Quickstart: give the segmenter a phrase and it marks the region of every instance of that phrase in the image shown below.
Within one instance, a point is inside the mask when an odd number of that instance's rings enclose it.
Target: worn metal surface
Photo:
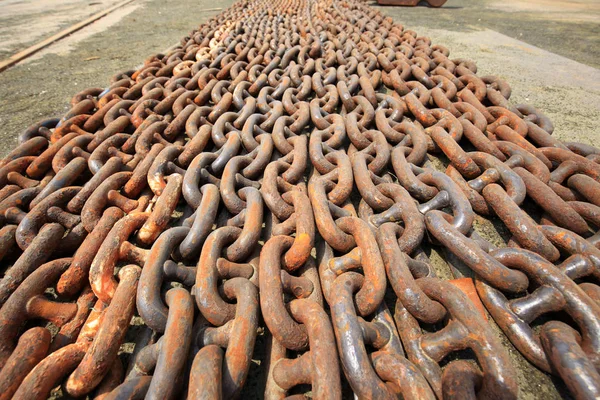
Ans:
[[[267,336],[264,397],[275,398],[311,393],[315,398],[342,398],[353,392],[360,398],[518,398],[519,392],[515,368],[482,304],[515,347],[536,367],[561,379],[577,399],[600,396],[599,224],[600,148],[555,139],[551,121],[532,106],[510,103],[510,84],[494,76],[479,77],[474,61],[449,58],[449,50],[397,24],[361,2],[243,0],[199,28],[166,53],[150,56],[140,69],[116,73],[107,88],[89,88],[75,95],[64,118],[37,122],[20,135],[21,144],[0,162],[0,255],[8,267],[0,283],[0,386],[16,398],[44,398],[59,384],[69,395],[105,398],[242,398],[259,332]],[[512,236],[503,249],[481,238],[473,228],[479,215],[495,219]],[[137,311],[150,333],[141,335],[127,367],[117,355]],[[438,277],[427,256],[433,248],[447,253],[450,281]],[[58,332],[49,338],[47,322]]]

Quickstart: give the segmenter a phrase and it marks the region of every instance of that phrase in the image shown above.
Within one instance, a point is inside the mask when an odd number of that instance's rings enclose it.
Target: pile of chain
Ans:
[[[474,62],[450,58],[448,51],[356,0],[243,0],[191,33],[167,53],[150,56],[140,68],[114,75],[108,88],[91,88],[76,94],[66,115],[33,125],[20,136],[20,145],[0,162],[0,257],[5,267],[0,284],[0,399],[45,399],[57,385],[70,396],[104,399],[240,398],[253,360],[258,358],[266,382],[260,390],[268,400],[297,395],[331,399],[354,395],[364,399],[517,399],[517,374],[492,319],[521,353],[538,368],[561,378],[577,399],[600,397],[600,172],[600,150],[588,145],[562,142],[553,136],[553,124],[532,106],[510,104],[511,86],[495,76],[478,77]],[[507,234],[507,243],[493,245],[474,230],[478,216],[492,219]],[[431,266],[431,253],[441,253],[450,264]],[[265,352],[254,352],[258,334],[268,342]],[[132,352],[121,345],[136,342]]]

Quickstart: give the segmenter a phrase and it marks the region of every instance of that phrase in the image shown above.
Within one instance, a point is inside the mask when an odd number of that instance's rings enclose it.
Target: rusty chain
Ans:
[[[0,162],[0,259],[5,266],[0,284],[0,399],[45,399],[57,385],[70,396],[100,399],[247,398],[245,383],[256,358],[266,381],[261,392],[268,399],[307,395],[330,399],[346,397],[421,399],[517,399],[517,373],[489,316],[518,350],[537,368],[561,378],[576,399],[600,397],[600,148],[556,139],[551,121],[533,106],[512,104],[510,84],[496,76],[478,76],[474,61],[449,58],[449,50],[405,28],[358,0],[242,0],[192,32],[168,52],[148,57],[140,68],[115,74],[107,88],[89,88],[75,95],[64,117],[40,121],[19,136],[19,146]],[[492,243],[479,234],[475,222],[492,219],[509,233],[506,243]],[[132,355],[120,356],[125,341],[136,342]],[[259,355],[254,346],[262,335],[267,350]],[[447,263],[432,263],[432,253],[443,255]]]

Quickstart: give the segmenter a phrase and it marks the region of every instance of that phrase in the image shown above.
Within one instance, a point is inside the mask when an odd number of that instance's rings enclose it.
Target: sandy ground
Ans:
[[[409,27],[417,27],[421,26],[458,32],[476,32],[487,29],[493,30],[508,36],[585,64],[600,68],[600,1],[596,0],[449,0],[441,9],[422,7],[381,7],[381,9]],[[471,56],[476,60],[475,55]]]
[[[452,56],[474,59],[481,74],[499,75],[512,85],[514,103],[531,103],[548,115],[556,126],[555,135],[566,140],[576,140],[597,145],[600,140],[600,69],[600,13],[600,3],[596,0],[563,1],[559,0],[450,0],[442,9],[379,7],[382,11],[406,26],[449,48]],[[41,119],[61,115],[68,109],[68,102],[73,94],[86,87],[105,87],[113,74],[139,65],[149,55],[160,52],[174,44],[196,26],[220,11],[205,10],[229,6],[233,0],[136,0],[127,6],[42,51],[34,57],[0,74],[0,157],[16,145],[16,137],[25,127]],[[121,0],[0,0],[0,58],[42,39]],[[505,340],[506,345],[518,369],[521,399],[556,399],[568,397],[561,383],[534,368]],[[264,354],[264,337],[259,336],[256,353],[257,360],[251,367],[247,395],[252,398],[260,396],[261,376],[259,364]],[[492,241],[501,242],[506,232],[479,217],[476,222],[477,229]],[[443,260],[433,252],[432,261],[442,271]]]
[[[600,12],[600,2],[593,0],[574,1],[546,0],[515,0],[507,2],[503,1],[494,2],[489,5],[489,9],[495,9],[510,13],[515,12],[532,12],[540,15],[545,19],[560,19],[574,21],[598,21],[598,12]]]

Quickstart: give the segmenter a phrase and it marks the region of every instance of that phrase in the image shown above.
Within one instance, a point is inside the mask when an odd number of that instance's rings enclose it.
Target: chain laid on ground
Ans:
[[[474,62],[449,58],[449,50],[401,26],[359,1],[243,0],[206,23],[170,51],[147,58],[142,67],[115,75],[107,89],[91,88],[76,94],[66,115],[33,125],[20,136],[20,145],[0,162],[0,259],[7,266],[0,283],[0,399],[45,399],[57,385],[71,396],[101,399],[246,398],[245,382],[256,358],[266,379],[263,395],[271,399],[310,394],[316,398],[379,398],[426,399],[518,398],[516,372],[482,305],[514,345],[536,367],[562,378],[576,399],[600,397],[600,148],[555,139],[550,120],[531,106],[510,104],[511,87],[497,76],[478,77]],[[478,235],[473,225],[477,215],[493,218],[512,236],[499,248]],[[445,256],[449,264],[431,263],[427,255],[433,250]],[[254,352],[258,336],[266,336],[267,352]],[[123,343],[135,341],[131,356],[119,356]],[[137,313],[145,327],[129,325]]]

